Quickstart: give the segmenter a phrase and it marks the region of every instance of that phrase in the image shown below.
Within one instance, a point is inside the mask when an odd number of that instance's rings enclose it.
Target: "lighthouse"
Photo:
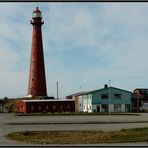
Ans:
[[[32,29],[32,44],[31,49],[30,66],[29,77],[28,92],[28,96],[31,97],[45,97],[47,96],[46,83],[45,67],[44,62],[43,44],[42,39],[42,26],[44,23],[42,20],[42,14],[38,7],[33,11],[32,16],[32,20],[29,22],[31,23],[33,28]]]

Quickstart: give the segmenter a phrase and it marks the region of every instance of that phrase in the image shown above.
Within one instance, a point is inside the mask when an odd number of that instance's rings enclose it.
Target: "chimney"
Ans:
[[[105,83],[104,88],[108,88],[108,85],[106,84]]]

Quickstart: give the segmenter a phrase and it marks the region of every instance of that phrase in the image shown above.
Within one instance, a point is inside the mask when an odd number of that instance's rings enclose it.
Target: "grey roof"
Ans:
[[[84,92],[80,92],[69,95],[66,97],[71,96],[75,96],[85,94],[91,92],[89,91],[82,91]]]
[[[37,99],[39,100],[20,100],[23,102],[53,102],[58,101],[56,102],[60,101],[58,102],[67,101],[74,101],[74,99],[68,99],[64,100],[52,99],[47,99],[41,100]]]
[[[148,91],[148,88],[136,88],[135,90]]]

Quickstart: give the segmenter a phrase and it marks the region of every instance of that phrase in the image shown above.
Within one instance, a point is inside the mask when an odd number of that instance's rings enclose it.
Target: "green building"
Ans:
[[[78,112],[115,112],[130,112],[132,109],[131,100],[131,96],[132,92],[125,90],[113,87],[108,87],[106,84],[105,87],[102,89],[95,90],[82,93],[73,94],[72,98],[75,99],[75,111]]]

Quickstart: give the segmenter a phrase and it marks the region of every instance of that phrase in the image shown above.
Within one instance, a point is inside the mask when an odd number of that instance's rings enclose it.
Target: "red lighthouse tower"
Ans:
[[[32,97],[41,96],[47,96],[46,83],[45,69],[44,62],[43,46],[42,39],[42,35],[41,26],[45,23],[42,20],[42,18],[41,11],[40,11],[37,6],[36,10],[34,10],[32,16],[32,20],[30,21],[33,27],[32,38],[31,56],[30,63],[29,83],[28,88],[28,96]]]

